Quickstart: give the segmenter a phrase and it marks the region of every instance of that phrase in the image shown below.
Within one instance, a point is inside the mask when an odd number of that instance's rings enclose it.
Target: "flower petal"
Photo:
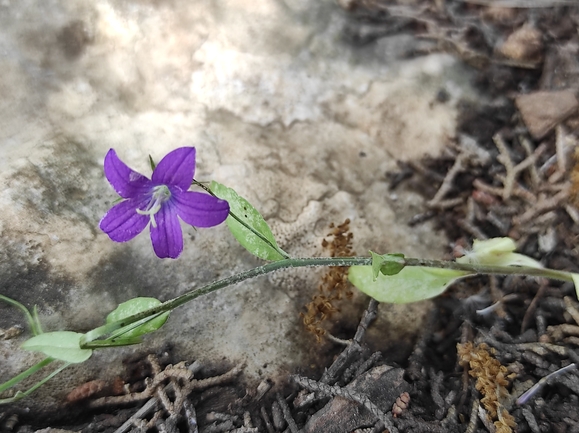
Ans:
[[[179,220],[174,208],[168,203],[165,203],[155,215],[157,227],[151,226],[150,233],[151,239],[155,253],[159,258],[177,258],[181,253],[183,249],[183,238]]]
[[[143,202],[135,200],[127,200],[113,206],[104,216],[101,220],[99,225],[100,229],[108,235],[113,241],[120,242],[125,242],[131,240],[145,229],[150,220],[149,216],[145,215],[141,215],[136,212],[137,207]]]
[[[222,223],[227,217],[229,213],[229,206],[228,202],[207,194],[196,192],[185,192],[172,190],[172,195],[171,200],[175,208],[177,214],[185,223],[198,227],[211,227]]]
[[[152,175],[152,181],[157,184],[172,185],[177,186],[186,191],[190,188],[193,178],[195,170],[195,158],[196,152],[194,147],[183,147],[174,150],[166,155],[159,163],[156,167]]]
[[[104,170],[106,178],[120,196],[124,198],[132,198],[144,193],[151,188],[151,181],[147,178],[139,173],[131,169],[119,159],[115,151],[111,148],[105,157],[104,164]]]

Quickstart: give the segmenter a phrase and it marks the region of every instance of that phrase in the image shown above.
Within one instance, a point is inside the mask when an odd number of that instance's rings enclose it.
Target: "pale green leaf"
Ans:
[[[230,211],[262,237],[257,235],[238,221],[233,216],[229,215],[226,222],[231,232],[238,242],[251,253],[260,258],[265,260],[274,261],[281,260],[285,258],[277,244],[270,228],[261,215],[247,200],[239,196],[234,190],[212,180],[211,189],[216,196],[229,202],[230,207]]]
[[[435,297],[441,294],[453,283],[459,279],[470,274],[469,272],[446,269],[412,266],[405,267],[398,273],[394,275],[378,275],[375,280],[371,266],[352,266],[349,270],[348,277],[351,283],[361,291],[380,302],[401,304],[415,302]]]
[[[80,349],[80,339],[84,334],[67,331],[58,331],[56,332],[44,333],[33,337],[23,343],[22,348],[27,350],[41,352],[50,357],[60,360],[72,363],[80,363],[89,359],[92,353],[92,349]]]
[[[575,287],[576,293],[579,300],[579,274],[575,273],[572,273],[571,276],[573,280]]]
[[[107,316],[106,321],[107,324],[119,321],[133,315],[157,306],[161,304],[161,301],[150,297],[137,297],[129,300],[121,304]],[[129,339],[153,332],[160,328],[166,321],[169,315],[169,311],[141,325],[122,334],[122,339]]]
[[[514,252],[516,248],[515,241],[507,237],[501,238],[494,238],[486,240],[474,240],[472,251],[468,252],[465,256],[456,259],[457,263],[478,265],[501,266],[524,266],[536,268],[540,268],[544,267],[539,262],[528,256]]]

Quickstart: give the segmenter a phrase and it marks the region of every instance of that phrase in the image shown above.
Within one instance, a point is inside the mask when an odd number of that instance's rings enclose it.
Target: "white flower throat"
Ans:
[[[140,209],[136,209],[136,212],[141,215],[149,215],[152,226],[156,228],[157,226],[155,219],[155,215],[161,208],[163,204],[170,199],[171,195],[169,188],[165,185],[158,185],[160,186],[155,186],[152,190],[151,198],[147,206],[144,210]]]

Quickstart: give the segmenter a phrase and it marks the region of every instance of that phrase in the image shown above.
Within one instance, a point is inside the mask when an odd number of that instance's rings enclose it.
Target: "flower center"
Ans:
[[[149,215],[152,226],[156,228],[157,226],[155,219],[155,215],[161,208],[163,204],[170,199],[171,195],[169,188],[165,185],[160,185],[154,187],[152,191],[151,198],[147,206],[144,210],[140,209],[136,209],[136,212],[141,215]]]

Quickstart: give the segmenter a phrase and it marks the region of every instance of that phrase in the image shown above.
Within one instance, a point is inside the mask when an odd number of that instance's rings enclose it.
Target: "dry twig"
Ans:
[[[174,365],[169,365],[162,371],[155,356],[150,355],[148,359],[153,369],[153,378],[146,381],[146,389],[141,392],[118,396],[103,397],[91,402],[89,406],[95,408],[105,406],[132,403],[148,399],[147,403],[119,428],[114,433],[124,433],[133,426],[139,426],[146,429],[156,425],[164,413],[169,414],[169,418],[176,420],[180,412],[184,411],[190,431],[195,433],[197,423],[195,417],[195,412],[192,405],[186,405],[186,398],[192,391],[204,389],[228,382],[237,376],[241,371],[242,366],[237,366],[222,375],[205,379],[197,380],[193,378],[193,372],[182,363]],[[148,422],[144,420],[160,403],[163,409],[157,411]],[[172,402],[168,395],[169,391],[175,395]],[[163,385],[166,381],[170,381],[167,385]]]

